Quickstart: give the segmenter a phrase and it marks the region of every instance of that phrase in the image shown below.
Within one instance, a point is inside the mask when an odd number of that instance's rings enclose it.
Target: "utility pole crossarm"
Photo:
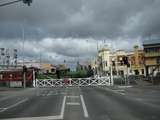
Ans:
[[[29,7],[32,2],[32,0],[16,0],[14,1],[8,2],[0,4],[0,8],[1,7],[9,5],[22,1],[23,3],[28,5]]]
[[[4,4],[0,4],[0,8],[1,7],[9,5],[22,1],[23,0],[15,0],[15,1],[3,3]]]

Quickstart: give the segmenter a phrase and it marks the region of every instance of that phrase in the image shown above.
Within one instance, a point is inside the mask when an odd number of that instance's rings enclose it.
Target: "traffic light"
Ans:
[[[28,4],[29,7],[32,2],[32,0],[23,0],[24,5],[25,4]]]
[[[128,66],[126,67],[130,67],[129,60],[128,62],[128,57],[124,56],[123,59],[123,63],[126,65]]]
[[[112,66],[115,66],[115,61],[112,61]]]
[[[23,69],[23,73],[26,73],[27,72],[27,68],[24,64]]]

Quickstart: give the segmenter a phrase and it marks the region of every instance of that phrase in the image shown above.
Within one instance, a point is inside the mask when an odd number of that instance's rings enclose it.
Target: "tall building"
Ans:
[[[160,39],[158,40],[152,40],[146,41],[143,43],[144,51],[144,62],[145,60],[144,64],[145,62],[146,73],[147,77],[149,75],[154,75],[158,72],[160,72]]]
[[[17,49],[12,49],[4,48],[0,48],[0,69],[9,69],[9,67],[17,67],[17,62],[18,56],[17,51],[18,53]]]
[[[110,50],[106,48],[102,48],[102,49],[98,51],[98,62],[97,60],[98,64],[98,70],[101,75],[105,75],[109,74],[111,62],[110,64],[110,54],[111,56]]]
[[[144,54],[143,50],[139,49],[139,47],[137,46],[135,46],[133,51],[129,52],[124,50],[117,50],[116,52],[112,52],[108,49],[107,48],[103,48],[100,50],[98,52],[97,60],[94,60],[92,63],[92,68],[96,69],[95,70],[95,73],[99,73],[101,75],[109,75],[111,72],[111,67],[112,69],[113,75],[118,75],[122,76],[131,75],[143,75],[145,74],[144,59]]]
[[[129,69],[130,69],[124,62],[124,58],[127,58],[128,61],[127,55],[129,54],[123,50],[118,50],[115,52],[114,53],[110,51],[110,50],[106,48],[101,48],[103,49],[99,50],[98,55],[98,62],[97,60],[98,71],[100,75],[107,75],[111,74],[111,68],[112,70],[113,75],[119,75],[123,76],[129,74]]]
[[[123,60],[126,56],[127,58],[128,53],[123,50],[117,50],[115,54],[116,59],[115,57],[115,63],[116,75],[120,75],[123,76],[129,74],[128,72],[128,68],[126,64],[125,64]]]
[[[144,60],[144,51],[138,48],[140,47],[136,46],[138,45],[134,46],[134,51],[133,52],[130,56],[131,71],[134,75],[145,75],[145,71]]]

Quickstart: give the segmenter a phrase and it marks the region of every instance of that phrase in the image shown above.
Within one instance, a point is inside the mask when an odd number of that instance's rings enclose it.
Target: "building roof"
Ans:
[[[156,39],[154,40],[147,40],[143,42],[143,46],[144,45],[157,44],[160,44],[160,39]]]
[[[103,48],[98,51],[99,53],[102,52],[106,51],[110,51],[110,50],[106,48]]]

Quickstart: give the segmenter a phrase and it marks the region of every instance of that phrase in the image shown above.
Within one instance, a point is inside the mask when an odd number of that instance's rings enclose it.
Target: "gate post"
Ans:
[[[72,79],[70,77],[69,82],[69,86],[72,86]]]

